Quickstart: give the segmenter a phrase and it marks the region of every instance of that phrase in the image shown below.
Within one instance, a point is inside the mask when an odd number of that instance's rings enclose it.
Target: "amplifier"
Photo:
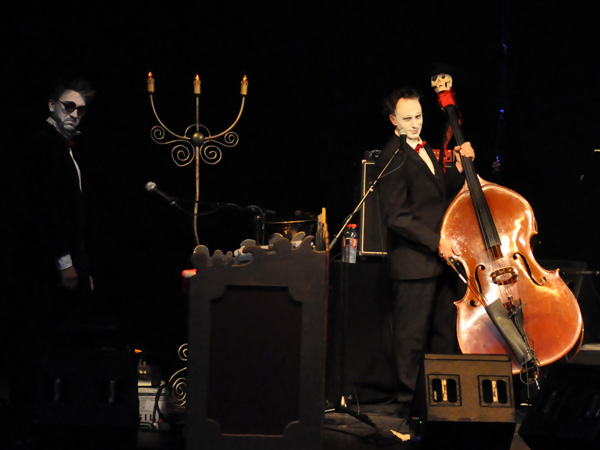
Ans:
[[[360,256],[385,256],[387,244],[387,228],[384,223],[381,215],[380,202],[377,190],[375,188],[367,197],[361,208],[359,218],[359,247],[358,252]],[[375,159],[363,159],[361,169],[361,197],[367,193],[378,176],[378,172],[375,166]]]
[[[162,421],[162,415],[166,415],[167,403],[164,381],[160,387],[138,385],[139,411],[139,428],[146,430],[155,430],[162,431],[169,425]]]

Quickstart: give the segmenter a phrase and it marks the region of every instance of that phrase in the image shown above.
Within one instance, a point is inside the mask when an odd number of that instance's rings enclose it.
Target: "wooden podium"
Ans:
[[[288,239],[279,239],[267,250],[255,245],[246,248],[243,252],[252,254],[251,260],[244,263],[230,253],[215,252],[211,257],[206,247],[200,245],[191,257],[197,273],[190,279],[186,450],[207,449],[269,449],[278,450],[321,449],[322,443],[324,400],[324,379],[328,282],[328,252],[312,250],[312,237],[306,237],[296,249]]]

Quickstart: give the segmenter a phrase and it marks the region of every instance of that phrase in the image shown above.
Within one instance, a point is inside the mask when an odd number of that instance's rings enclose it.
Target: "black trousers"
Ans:
[[[391,313],[394,353],[396,369],[400,383],[397,401],[411,401],[414,393],[421,363],[425,353],[453,354],[459,352],[456,331],[457,318],[456,309],[453,303],[461,298],[465,291],[465,287],[453,271],[447,270],[438,276],[430,278],[413,280],[393,280],[393,307]]]

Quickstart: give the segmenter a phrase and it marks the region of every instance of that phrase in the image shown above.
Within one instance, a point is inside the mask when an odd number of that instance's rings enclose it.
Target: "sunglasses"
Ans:
[[[73,113],[76,109],[79,117],[81,117],[85,115],[87,110],[85,105],[79,106],[77,106],[74,102],[70,101],[65,102],[58,100],[58,101],[63,107],[68,114],[69,114]]]

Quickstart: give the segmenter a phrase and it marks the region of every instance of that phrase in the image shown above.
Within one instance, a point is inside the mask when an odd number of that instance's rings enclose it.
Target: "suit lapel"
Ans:
[[[444,193],[444,188],[440,180],[439,174],[441,169],[430,147],[426,143],[425,149],[431,160],[433,164],[434,169],[436,173],[432,173],[430,169],[426,163],[421,157],[410,145],[406,144],[406,150],[417,166],[421,170],[425,176],[433,182],[438,188],[443,195]]]

